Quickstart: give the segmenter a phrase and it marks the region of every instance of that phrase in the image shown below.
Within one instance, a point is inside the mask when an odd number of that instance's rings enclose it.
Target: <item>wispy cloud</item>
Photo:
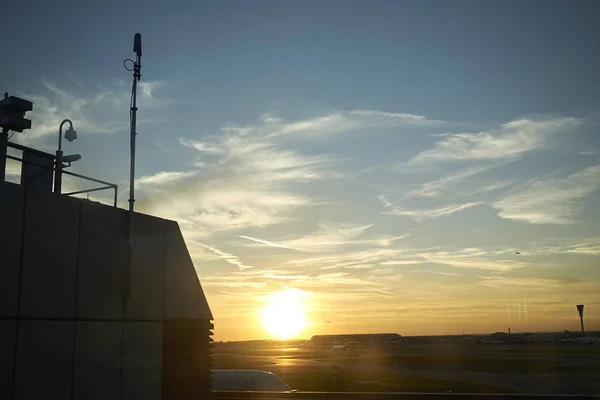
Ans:
[[[566,254],[598,255],[600,255],[600,237],[588,237],[590,238],[551,240],[541,243],[535,243],[529,246],[524,254],[527,255],[543,255]]]
[[[292,250],[308,251],[315,252],[325,252],[334,251],[346,246],[357,246],[361,245],[385,247],[392,245],[393,242],[406,238],[410,235],[406,234],[397,236],[387,235],[376,235],[364,236],[365,232],[372,228],[374,224],[364,225],[342,224],[322,224],[319,230],[307,235],[292,239],[281,240],[277,242],[245,236],[238,237],[249,240],[266,246]]]
[[[504,163],[495,163],[495,164],[470,168],[462,170],[456,173],[422,184],[419,188],[412,191],[407,194],[406,197],[439,197],[442,191],[453,187],[459,183],[464,181],[474,176],[482,173],[499,166],[504,165]]]
[[[21,163],[15,160],[9,159],[7,157],[5,167],[6,180],[10,182],[20,182],[21,171],[22,167]]]
[[[168,173],[164,172],[142,178],[140,185],[144,190],[139,201],[140,207],[148,212],[172,218],[207,235],[219,231],[252,227],[263,227],[283,222],[291,219],[290,212],[295,209],[314,205],[314,200],[298,192],[290,183],[305,183],[333,176],[332,161],[323,157],[302,155],[296,152],[284,150],[273,144],[256,139],[239,136],[225,136],[221,142],[214,145],[217,150],[215,159],[205,161],[202,166],[196,169]],[[197,149],[197,144],[188,140],[185,145]]]
[[[442,264],[460,268],[477,269],[496,271],[509,271],[513,269],[527,266],[528,263],[507,258],[495,253],[483,249],[473,248],[465,248],[465,249],[453,251],[443,251],[418,253],[418,255],[432,263]]]
[[[178,220],[188,229],[193,229],[211,235],[219,231],[268,226],[294,220],[296,212],[301,208],[312,207],[323,204],[324,200],[307,195],[303,186],[319,180],[344,178],[344,174],[339,171],[340,160],[330,155],[303,154],[290,148],[289,138],[319,140],[324,137],[350,132],[372,132],[368,128],[380,129],[436,125],[442,123],[418,115],[370,110],[335,111],[328,114],[303,119],[287,121],[272,115],[264,115],[258,123],[247,125],[227,124],[215,133],[198,138],[183,137],[179,140],[180,144],[197,151],[200,157],[195,168],[171,172],[165,171],[142,177],[137,184],[141,190],[137,204],[143,211]],[[313,235],[292,240],[288,243],[245,235],[244,239],[272,247],[279,246],[317,251],[335,245],[335,233],[323,231]],[[384,235],[372,240],[378,240],[383,247],[399,238]],[[338,244],[347,239],[341,238]]]
[[[570,278],[557,278],[535,277],[529,277],[523,278],[519,277],[497,276],[479,276],[480,281],[479,285],[496,288],[517,287],[527,287],[529,288],[533,286],[544,287],[560,287],[564,285],[579,283],[578,280]]]
[[[410,160],[408,164],[416,164],[434,162],[443,162],[455,160],[498,160],[514,158],[528,152],[548,145],[551,135],[563,131],[569,127],[579,123],[579,119],[571,118],[548,118],[542,119],[524,118],[506,123],[498,129],[485,131],[477,133],[465,133],[453,134],[438,142],[432,149],[422,152]]]
[[[91,88],[78,87],[74,89],[61,86],[47,80],[42,80],[39,90],[28,93],[19,93],[18,95],[33,102],[34,106],[28,116],[32,121],[32,129],[25,135],[18,135],[13,139],[29,143],[38,142],[43,138],[50,135],[56,135],[59,124],[66,116],[73,121],[76,130],[87,134],[100,133],[112,133],[122,130],[128,129],[128,107],[131,88],[127,85],[116,83],[110,85]],[[161,108],[172,102],[162,94],[168,83],[162,81],[147,81],[139,83],[138,104],[141,108],[153,110],[153,118],[144,118],[142,112],[137,123],[142,124],[156,120]]]
[[[465,193],[461,193],[461,195],[466,196],[474,195],[488,192],[504,188],[512,184],[513,184],[514,181],[510,180],[506,180],[502,181],[499,181],[488,185],[484,185],[470,192]]]
[[[380,263],[380,265],[385,266],[410,265],[412,265],[429,263],[431,261],[420,259],[422,260],[414,259],[410,259],[408,260],[394,260],[384,261]]]
[[[371,118],[375,121],[382,123],[389,126],[394,126],[402,124],[421,125],[431,125],[436,126],[445,124],[445,121],[439,120],[433,120],[423,116],[411,114],[387,112],[375,110],[360,109],[358,110],[349,111],[349,115],[367,118]]]
[[[224,153],[225,149],[221,147],[217,144],[213,145],[209,145],[204,143],[200,141],[196,141],[184,138],[180,138],[180,143],[187,147],[193,148],[201,152],[217,154]]]
[[[182,180],[195,176],[200,172],[198,171],[162,171],[152,175],[139,177],[135,180],[136,187],[143,187],[147,186],[152,187],[156,185],[158,186],[167,184],[175,181]]]
[[[253,237],[245,236],[242,235],[237,237],[244,239],[268,246],[269,247],[280,248],[284,249],[297,250],[301,250],[295,248],[289,247],[285,245],[276,243],[261,239]]]
[[[442,207],[430,209],[407,209],[389,202],[384,196],[379,196],[380,200],[388,210],[383,212],[384,214],[400,216],[406,216],[414,219],[418,221],[422,221],[428,219],[436,218],[453,214],[460,211],[483,204],[482,202],[453,203]]]
[[[577,222],[574,218],[580,210],[580,200],[600,189],[600,165],[584,169],[567,177],[542,180],[538,180],[530,183],[519,191],[513,193],[494,203],[493,207],[499,210],[498,215],[503,218],[537,224],[571,224]]]
[[[240,236],[238,237],[260,244],[271,247],[294,250],[314,252],[325,252],[334,251],[344,246],[368,245],[385,247],[390,245],[394,242],[410,236],[407,234],[397,236],[385,235],[372,235],[369,237],[365,237],[365,232],[374,226],[373,224],[365,225],[341,224],[322,224],[319,230],[307,235],[292,239],[282,240],[277,242],[252,237]]]
[[[463,275],[461,274],[449,272],[439,271],[437,271],[434,273],[445,276],[462,277]]]
[[[297,266],[311,266],[315,268],[325,269],[350,267],[356,265],[376,263],[396,258],[407,250],[403,249],[381,248],[371,248],[366,250],[345,252],[340,252],[336,254],[317,257],[298,257],[287,261],[283,264]]]
[[[236,256],[221,250],[213,246],[208,245],[204,244],[199,244],[204,247],[208,250],[213,253],[221,259],[230,264],[237,266],[241,270],[249,269],[255,267],[248,265],[246,265]]]

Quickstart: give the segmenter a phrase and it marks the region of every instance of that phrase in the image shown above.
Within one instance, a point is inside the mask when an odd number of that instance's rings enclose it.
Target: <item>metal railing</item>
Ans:
[[[427,400],[456,399],[469,399],[473,400],[486,399],[502,400],[503,399],[513,400],[518,399],[544,399],[548,398],[557,399],[599,399],[600,396],[592,395],[519,394],[492,394],[484,393],[480,394],[464,393],[427,393],[387,392],[296,392],[284,393],[262,392],[213,392],[211,397],[215,400],[402,400],[406,399]]]
[[[117,207],[118,185],[98,179],[67,171],[61,168],[61,173],[71,176],[103,185],[103,186],[89,189],[79,190],[65,193],[61,193],[68,196],[99,191],[112,189],[114,191],[113,198],[113,206]],[[41,164],[10,155],[6,153],[5,157],[25,164],[31,165],[48,170],[52,170],[56,174],[56,165],[50,166]],[[18,150],[37,153],[50,158],[57,159],[54,155],[30,148],[19,144],[8,142],[7,146]]]

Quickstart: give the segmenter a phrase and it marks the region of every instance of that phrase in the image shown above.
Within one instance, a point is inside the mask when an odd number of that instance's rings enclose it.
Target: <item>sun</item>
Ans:
[[[301,291],[290,289],[271,295],[267,300],[268,304],[262,309],[262,324],[271,334],[280,339],[289,339],[296,335],[307,326],[307,322],[304,316],[304,308],[301,302]]]

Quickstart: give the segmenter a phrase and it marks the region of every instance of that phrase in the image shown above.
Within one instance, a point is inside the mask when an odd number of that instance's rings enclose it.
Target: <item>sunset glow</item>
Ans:
[[[306,327],[307,322],[304,316],[304,307],[301,302],[301,295],[296,291],[289,289],[275,294],[268,298],[268,304],[262,309],[262,326],[278,339],[289,339],[300,333]]]

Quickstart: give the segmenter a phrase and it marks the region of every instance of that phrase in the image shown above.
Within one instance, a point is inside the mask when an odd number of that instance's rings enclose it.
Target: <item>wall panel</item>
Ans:
[[[37,191],[32,189],[27,192],[24,235],[20,302],[20,315],[27,317],[73,318],[75,314],[75,301],[79,219],[79,212],[81,200]]]

